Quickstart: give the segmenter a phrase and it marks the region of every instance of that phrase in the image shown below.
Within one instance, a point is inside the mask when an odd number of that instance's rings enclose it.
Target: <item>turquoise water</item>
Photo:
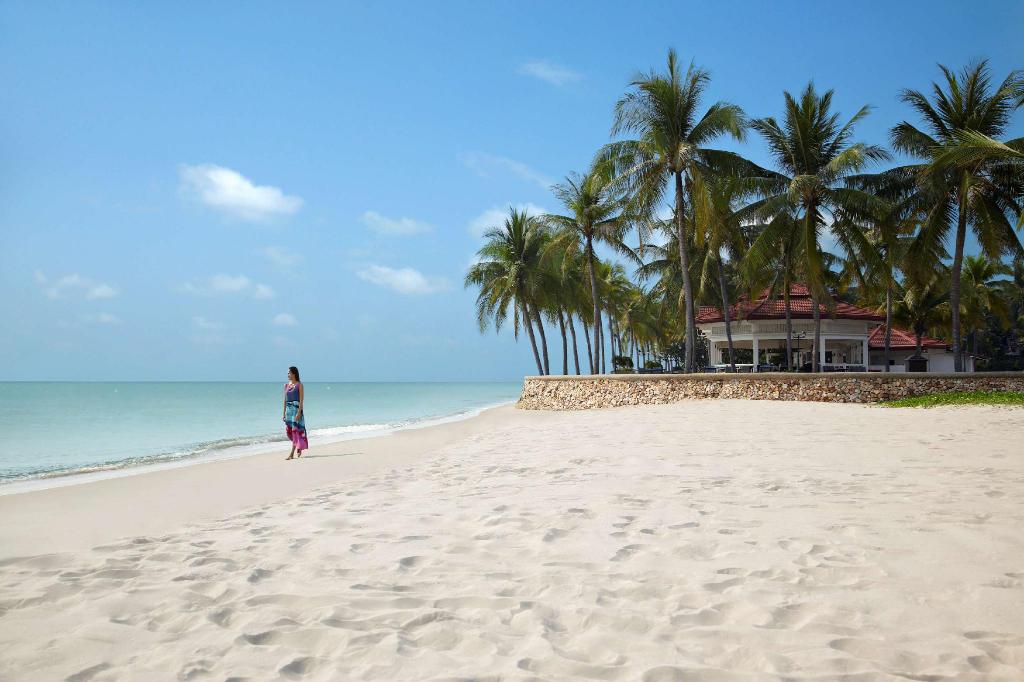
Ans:
[[[254,446],[285,440],[281,419],[283,383],[236,383],[140,382],[136,383],[0,382],[0,432],[6,436],[6,445],[0,449],[0,484],[78,472],[110,470],[152,463],[206,458],[259,449]],[[305,383],[305,416],[312,451],[319,444],[473,414],[480,409],[517,399],[520,382],[483,383],[319,383]]]

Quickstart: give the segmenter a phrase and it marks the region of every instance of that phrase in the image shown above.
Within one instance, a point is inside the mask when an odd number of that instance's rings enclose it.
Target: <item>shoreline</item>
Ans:
[[[289,443],[284,437],[270,436],[242,436],[213,442],[236,441],[250,441],[218,448],[200,445],[201,451],[182,454],[168,453],[139,458],[128,458],[111,463],[54,471],[23,478],[15,478],[0,482],[0,498],[5,496],[84,484],[97,481],[128,477],[198,465],[268,454]],[[314,429],[310,434],[318,448],[355,440],[388,436],[401,432],[426,428],[471,419],[489,410],[515,404],[516,400],[507,400],[450,414],[409,420],[396,424],[360,424]],[[354,429],[341,433],[317,433],[343,430]]]
[[[0,558],[83,550],[124,537],[159,534],[189,524],[222,517],[250,507],[293,498],[323,485],[333,484],[389,466],[411,465],[431,452],[468,437],[516,421],[518,410],[510,404],[480,410],[476,415],[433,424],[344,440],[318,446],[316,452],[293,462],[284,462],[285,451],[265,452],[226,459],[194,460],[185,465],[126,469],[119,475],[0,495]],[[67,519],[68,510],[73,510],[75,521]]]

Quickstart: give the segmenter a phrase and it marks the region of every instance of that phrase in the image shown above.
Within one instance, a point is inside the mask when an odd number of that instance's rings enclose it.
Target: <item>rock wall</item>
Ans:
[[[592,409],[625,405],[670,403],[690,399],[740,398],[745,399],[868,403],[945,391],[1006,390],[1024,391],[1024,374],[1011,372],[964,374],[895,374],[873,373],[797,374],[768,373],[746,374],[647,375],[551,376],[526,378],[518,407],[523,409],[572,410]]]

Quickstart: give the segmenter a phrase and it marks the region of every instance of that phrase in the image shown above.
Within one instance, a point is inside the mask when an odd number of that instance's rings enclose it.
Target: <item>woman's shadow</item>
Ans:
[[[327,458],[338,457],[347,457],[362,454],[362,452],[357,451],[355,452],[344,453],[330,454],[305,454],[299,459]]]

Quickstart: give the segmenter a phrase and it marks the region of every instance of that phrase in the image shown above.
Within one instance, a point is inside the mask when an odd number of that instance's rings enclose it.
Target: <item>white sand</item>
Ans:
[[[376,464],[353,468],[365,455],[276,464],[240,460],[147,475],[145,495],[112,481],[0,498],[0,553],[11,555],[3,541],[25,542],[6,525],[29,508],[39,528],[54,528],[40,546],[69,551],[0,561],[0,680],[454,679],[753,680],[1024,679],[1024,411],[997,408],[894,410],[855,405],[710,401],[579,413],[525,413],[504,409],[422,439],[361,441],[379,455]],[[139,517],[157,508],[168,515],[142,536],[81,550],[75,536],[99,537],[89,524],[113,510],[134,506]],[[181,492],[184,485],[220,488],[197,495],[199,512]],[[274,471],[289,499],[272,503]],[[98,535],[140,526],[116,521]]]

